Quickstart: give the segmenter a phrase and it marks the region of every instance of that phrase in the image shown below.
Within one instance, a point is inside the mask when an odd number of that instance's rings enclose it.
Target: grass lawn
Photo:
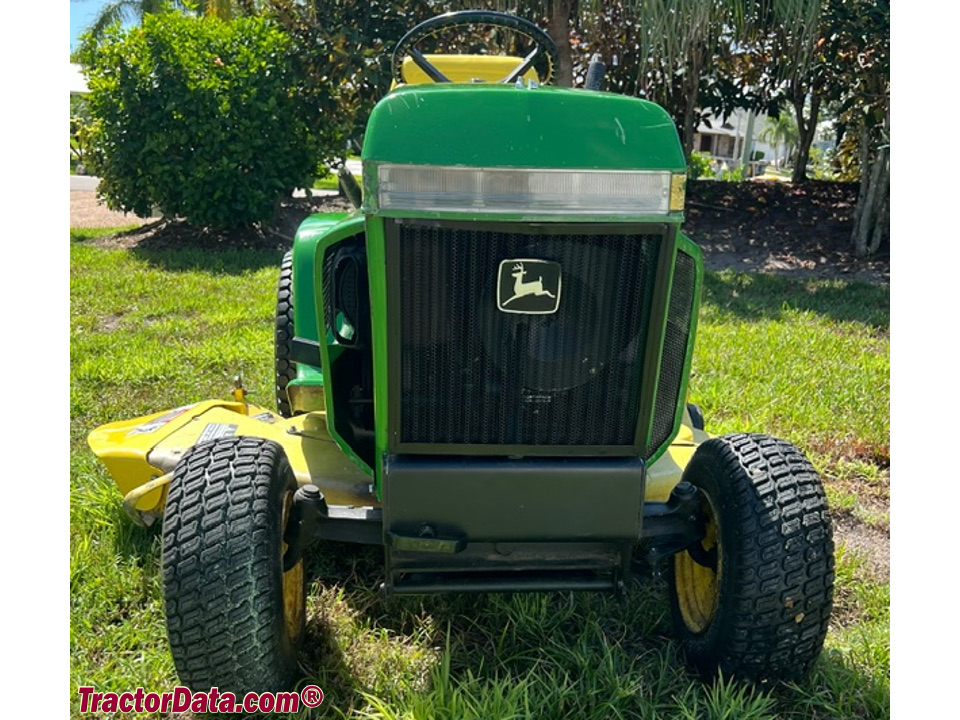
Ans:
[[[327,190],[339,190],[339,181],[336,174],[332,173],[322,178],[315,179],[312,189]],[[358,175],[353,175],[359,184],[362,178]]]
[[[502,717],[571,718],[886,718],[890,712],[889,583],[870,570],[865,557],[840,546],[834,620],[815,670],[801,685],[756,688],[726,679],[707,684],[689,674],[669,633],[668,608],[662,581],[654,579],[629,590],[624,599],[590,594],[489,595],[383,599],[376,589],[382,577],[379,549],[331,543],[314,547],[309,559],[308,637],[301,660],[306,680],[324,689],[323,717],[488,719]],[[163,624],[159,529],[138,529],[123,515],[119,491],[86,446],[85,437],[95,425],[229,394],[232,376],[241,372],[254,402],[272,406],[273,305],[280,253],[108,250],[89,245],[92,232],[71,231],[71,710],[79,714],[78,686],[93,685],[97,691],[170,691],[177,683]],[[775,433],[800,445],[822,472],[834,508],[867,527],[888,528],[889,458],[889,289],[831,281],[805,283],[767,276],[707,274],[690,400],[702,405],[709,432],[748,430]]]

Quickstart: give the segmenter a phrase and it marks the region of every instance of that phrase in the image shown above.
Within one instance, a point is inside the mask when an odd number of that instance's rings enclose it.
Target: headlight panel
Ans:
[[[475,167],[404,165],[383,163],[377,169],[378,188],[376,195],[379,210],[389,210],[479,213],[517,213],[543,215],[665,215],[676,210],[678,187],[670,171],[643,171],[513,168],[479,168]]]

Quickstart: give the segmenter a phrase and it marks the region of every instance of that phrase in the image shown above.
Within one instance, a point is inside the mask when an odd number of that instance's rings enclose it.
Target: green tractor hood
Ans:
[[[453,166],[528,168],[685,171],[685,163],[674,123],[662,108],[644,100],[606,93],[551,87],[519,88],[509,84],[479,84],[467,86],[460,84],[417,85],[400,87],[378,103],[371,115],[364,144],[363,155],[366,189],[377,186],[377,163]]]

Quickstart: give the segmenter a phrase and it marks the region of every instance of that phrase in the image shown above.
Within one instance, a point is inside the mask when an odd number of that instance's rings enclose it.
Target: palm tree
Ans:
[[[142,23],[144,17],[149,14],[155,14],[171,10],[179,10],[183,12],[194,12],[200,15],[210,15],[227,20],[252,8],[252,3],[236,2],[232,0],[115,0],[104,5],[101,11],[88,30],[95,41],[102,38],[107,28],[118,22],[129,22]],[[71,2],[81,2],[85,0],[71,0]]]
[[[184,10],[188,9],[188,4],[178,0],[115,0],[105,4],[96,18],[88,29],[88,33],[96,40],[102,38],[107,28],[118,22],[132,22],[141,23],[145,15],[158,13],[174,8]],[[81,2],[84,0],[71,0],[71,2]]]
[[[777,118],[767,118],[765,126],[758,136],[761,141],[766,142],[774,147],[777,158],[777,167],[782,167],[782,160],[790,155],[798,140],[799,136],[796,120],[790,115],[782,112]],[[779,154],[782,145],[785,150],[783,157]]]
[[[228,20],[236,16],[252,10],[252,3],[244,3],[233,0],[196,0],[191,4],[195,6],[197,14],[217,17],[224,20]]]

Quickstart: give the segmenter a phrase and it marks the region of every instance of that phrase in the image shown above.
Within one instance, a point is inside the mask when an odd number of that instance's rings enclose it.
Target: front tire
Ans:
[[[282,447],[273,442],[257,438],[230,437],[193,447],[178,464],[169,490],[163,521],[163,568],[164,602],[171,652],[182,683],[196,691],[207,691],[213,686],[241,697],[248,692],[282,691],[291,688],[298,677],[297,648],[304,633],[305,613],[304,573],[302,560],[285,574],[282,568],[283,536],[297,484]]]
[[[821,651],[829,622],[834,582],[834,549],[831,523],[821,482],[808,460],[791,444],[765,435],[737,434],[711,439],[698,448],[682,476],[701,491],[701,511],[706,533],[700,547],[676,554],[670,567],[669,584],[675,629],[690,664],[710,677],[719,671],[757,681],[798,679],[807,673]]]

